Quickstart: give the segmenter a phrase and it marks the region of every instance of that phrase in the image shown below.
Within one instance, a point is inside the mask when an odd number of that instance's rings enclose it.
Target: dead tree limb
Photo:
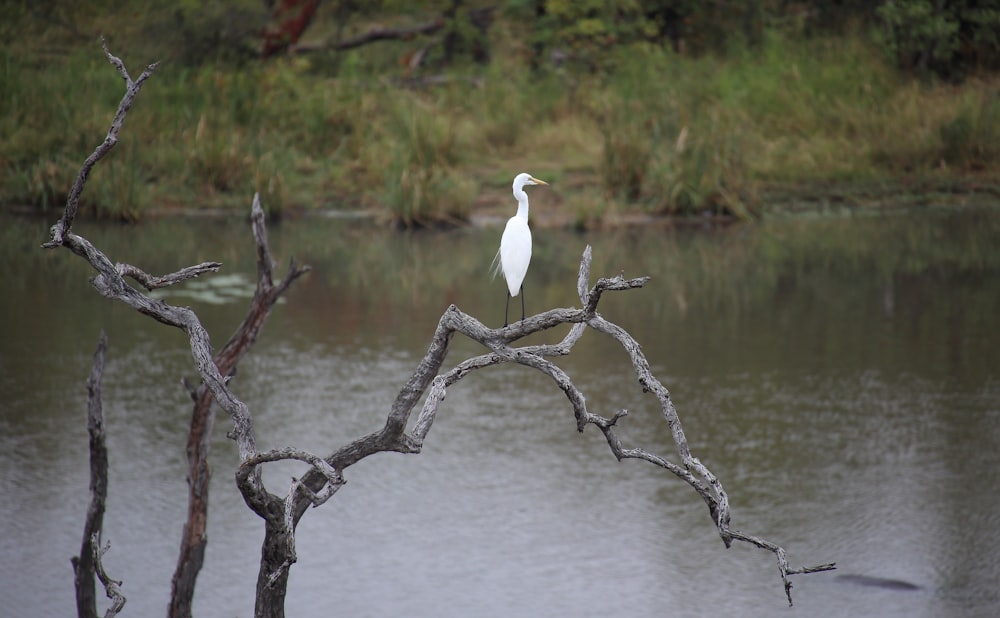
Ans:
[[[149,275],[137,267],[127,264],[118,264],[117,268],[122,275],[130,277],[138,282],[148,291],[170,286],[199,276],[208,272],[216,272],[221,268],[222,264],[218,262],[206,262],[201,264],[184,268],[174,273],[162,276]]]
[[[121,591],[122,581],[111,579],[106,572],[103,562],[103,557],[110,549],[110,540],[102,547],[100,543],[100,531],[94,533],[91,539],[91,546],[94,564],[97,576],[104,587],[108,598],[112,600],[112,604],[105,613],[105,618],[112,618],[118,614],[126,603],[126,599]]]
[[[189,447],[189,461],[196,470],[190,488],[200,501],[207,500],[207,443],[210,438],[212,423],[210,405],[212,398],[229,414],[233,422],[233,428],[229,435],[236,442],[241,462],[257,455],[256,440],[250,410],[227,387],[237,360],[256,339],[270,310],[291,283],[308,269],[291,262],[286,278],[277,284],[273,279],[273,261],[268,247],[263,211],[255,195],[252,218],[258,254],[258,286],[247,317],[234,335],[218,354],[218,363],[213,356],[210,338],[197,316],[190,308],[174,306],[146,295],[129,285],[125,276],[156,286],[217,269],[214,262],[183,269],[166,277],[152,277],[135,267],[114,263],[87,239],[70,231],[78,209],[79,199],[92,169],[117,143],[119,131],[144,82],[152,73],[157,64],[150,65],[138,80],[133,81],[121,60],[113,56],[102,41],[106,56],[126,81],[126,93],[119,105],[106,139],[85,161],[79,172],[61,218],[50,230],[50,240],[41,246],[48,249],[63,247],[86,260],[97,273],[91,280],[92,285],[103,296],[123,303],[161,323],[181,329],[188,335],[192,354],[202,381],[195,397],[196,409],[192,423],[198,425],[198,431]],[[259,466],[254,466],[251,472],[242,477],[241,491],[248,505],[259,514],[268,506],[271,496],[263,487]],[[193,576],[200,567],[204,546],[195,544],[191,560],[181,557],[186,583],[193,589]],[[193,518],[194,523],[186,533],[203,540],[207,502],[201,502]]]
[[[102,296],[119,301],[164,324],[181,329],[188,335],[192,353],[202,379],[214,398],[233,420],[234,428],[230,435],[236,441],[241,461],[255,455],[257,451],[252,419],[246,404],[229,391],[227,384],[228,380],[213,360],[210,337],[195,313],[190,308],[174,306],[143,294],[128,284],[123,274],[131,269],[114,263],[87,239],[72,232],[71,227],[76,214],[80,194],[94,165],[117,143],[119,130],[142,85],[156,67],[155,63],[149,66],[139,79],[133,81],[120,59],[112,55],[102,40],[106,55],[126,81],[126,94],[120,103],[107,136],[104,141],[84,163],[78,174],[61,219],[50,230],[50,240],[42,245],[43,248],[63,247],[86,260],[97,273],[91,280],[92,285]],[[244,488],[244,497],[252,496],[251,505],[262,509],[265,501],[260,497],[264,492],[259,471],[249,477],[250,486]]]
[[[374,28],[359,35],[348,39],[331,41],[319,43],[306,43],[296,44],[291,47],[295,53],[302,53],[330,49],[341,51],[353,49],[374,42],[386,40],[408,40],[423,35],[433,34],[445,27],[445,21],[442,17],[432,21],[412,26],[395,28]]]
[[[159,63],[149,64],[137,80],[132,80],[122,61],[110,52],[103,36],[101,43],[108,61],[115,67],[126,82],[126,92],[121,101],[105,139],[85,161],[69,193],[63,215],[51,229],[51,240],[42,246],[53,248],[63,243],[64,236],[69,233],[79,208],[79,200],[90,173],[94,166],[110,152],[118,142],[118,136],[128,112],[131,108],[143,84],[154,72]]]
[[[77,610],[79,618],[97,618],[95,586],[95,554],[92,539],[100,536],[106,504],[108,476],[108,457],[105,439],[103,412],[102,389],[107,342],[106,334],[101,331],[87,385],[88,395],[88,424],[90,463],[90,487],[91,499],[85,519],[83,537],[79,556],[74,556],[71,561],[74,570]]]
[[[668,391],[652,373],[638,343],[623,329],[597,314],[598,301],[606,291],[625,291],[643,287],[650,278],[602,278],[588,291],[592,250],[587,246],[582,257],[577,286],[583,309],[553,309],[500,329],[491,329],[452,305],[442,315],[427,352],[408,382],[401,389],[382,429],[349,443],[326,458],[328,464],[342,473],[347,467],[376,452],[419,453],[431,428],[439,405],[444,399],[448,388],[473,371],[503,363],[512,362],[531,367],[549,376],[564,393],[572,407],[578,432],[593,423],[602,432],[617,460],[629,458],[644,460],[666,470],[690,485],[707,505],[713,522],[728,549],[735,538],[775,553],[787,600],[792,604],[790,575],[835,569],[833,563],[796,569],[789,568],[784,549],[770,541],[730,528],[731,513],[727,494],[718,478],[692,454]],[[641,448],[625,448],[615,428],[628,413],[619,409],[609,419],[587,410],[586,397],[564,371],[546,357],[568,354],[587,326],[612,337],[627,351],[644,392],[652,393],[657,399],[681,460],[680,465]],[[489,353],[464,360],[447,372],[440,372],[454,333],[460,333],[490,349]],[[554,345],[511,347],[513,342],[527,335],[567,323],[575,324],[562,341]],[[328,482],[314,467],[302,478],[302,485],[316,492]],[[264,568],[287,570],[281,557],[264,555],[258,585],[265,577]],[[304,493],[296,501],[295,522],[303,515],[310,502]],[[405,431],[412,412],[425,393],[424,402],[410,432]],[[278,536],[292,534],[293,528],[282,530],[277,526],[266,526]],[[273,541],[269,547],[280,547]]]
[[[444,30],[457,19],[458,3],[453,3],[441,16],[429,21],[408,26],[396,27],[376,27],[350,38],[342,39],[339,35],[331,40],[320,42],[298,42],[296,37],[288,47],[291,51],[298,54],[326,50],[344,51],[358,48],[378,41],[395,40],[411,40],[421,36],[433,35]],[[485,35],[493,21],[498,5],[492,5],[469,9],[467,15],[468,23]],[[415,53],[416,57],[410,59],[409,68],[414,68],[419,64],[426,53],[426,48]]]
[[[171,582],[171,599],[168,615],[174,618],[186,618],[192,615],[193,598],[198,575],[203,565],[207,539],[208,502],[210,486],[211,470],[208,464],[214,418],[213,398],[210,390],[203,384],[192,391],[193,407],[187,445],[188,467],[188,516],[183,528],[177,565]],[[310,270],[309,266],[300,266],[292,259],[282,280],[276,284],[273,276],[274,262],[268,242],[264,211],[261,206],[259,196],[255,194],[252,206],[251,223],[256,246],[258,275],[256,288],[247,314],[232,336],[214,357],[214,361],[220,372],[228,378],[234,375],[238,361],[250,350],[275,304],[294,281]]]

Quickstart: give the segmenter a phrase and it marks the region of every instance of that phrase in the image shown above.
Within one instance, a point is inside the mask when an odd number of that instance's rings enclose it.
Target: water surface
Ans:
[[[988,616],[1000,613],[1000,539],[993,533],[1000,521],[1000,340],[1000,215],[989,211],[929,212],[869,218],[789,219],[727,229],[633,229],[594,233],[535,230],[536,250],[526,283],[528,312],[575,304],[576,271],[584,245],[594,245],[594,275],[653,276],[646,289],[605,297],[600,312],[633,332],[674,398],[694,452],[719,476],[732,497],[733,526],[782,544],[795,565],[837,561],[839,571],[793,579],[797,613],[812,616]],[[471,375],[449,391],[422,455],[377,455],[347,470],[348,486],[301,521],[287,604],[289,616],[433,616],[768,615],[788,611],[772,555],[745,545],[724,549],[699,498],[684,484],[639,461],[616,463],[594,427],[578,435],[570,407],[551,382],[527,368],[504,366]],[[166,607],[186,504],[184,442],[191,405],[179,379],[195,375],[184,335],[99,297],[88,285],[89,267],[66,251],[41,251],[49,221],[0,218],[0,242],[7,292],[0,307],[0,509],[0,603],[18,614],[62,617],[75,613],[69,558],[78,551],[87,502],[86,378],[100,328],[110,336],[104,395],[111,467],[105,536],[113,545],[104,561],[111,575],[125,580],[126,615],[161,615]],[[293,255],[315,268],[276,310],[233,385],[254,414],[260,448],[294,445],[323,454],[381,425],[394,397],[421,357],[441,313],[451,302],[493,326],[503,322],[503,284],[487,277],[499,229],[399,234],[363,222],[308,219],[271,227],[272,246],[282,261]],[[242,318],[254,278],[253,249],[247,225],[239,220],[161,220],[133,227],[81,222],[76,228],[112,257],[160,273],[205,260],[224,261],[223,273],[168,291],[165,300],[194,307],[219,345]],[[216,426],[208,551],[195,602],[196,615],[250,616],[263,526],[241,500],[232,480],[236,456],[224,415]],[[654,400],[640,393],[623,353],[598,333],[587,333],[571,357],[559,360],[601,415],[628,408],[621,432],[628,443],[677,459]],[[283,494],[299,467],[281,464],[266,471],[268,487]],[[457,337],[448,364],[481,350]],[[563,330],[531,340],[556,340]]]

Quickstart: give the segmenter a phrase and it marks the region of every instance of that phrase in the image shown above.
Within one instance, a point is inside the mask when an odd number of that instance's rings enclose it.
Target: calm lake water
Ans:
[[[694,452],[721,478],[732,499],[734,527],[781,543],[795,566],[838,562],[838,571],[793,578],[796,607],[788,610],[772,554],[741,544],[725,550],[698,495],[668,474],[638,462],[616,463],[598,431],[576,432],[571,409],[552,382],[524,367],[504,366],[473,374],[451,389],[421,455],[378,455],[347,470],[348,486],[301,521],[287,604],[289,616],[706,616],[995,616],[1000,607],[1000,208],[960,212],[926,211],[880,216],[795,218],[727,229],[635,229],[585,233],[536,229],[535,255],[526,283],[528,312],[575,304],[576,269],[585,244],[594,245],[594,275],[653,276],[646,289],[605,297],[600,313],[631,331],[673,396]],[[164,614],[186,506],[184,445],[191,405],[179,379],[196,375],[184,335],[101,298],[88,286],[89,268],[69,252],[40,250],[51,221],[0,217],[0,248],[5,290],[0,312],[0,607],[13,615],[74,616],[71,557],[78,552],[88,495],[85,381],[100,328],[110,336],[104,391],[111,469],[105,536],[113,545],[104,562],[112,576],[124,579],[127,617]],[[503,323],[504,286],[487,276],[500,228],[406,234],[383,230],[361,220],[307,219],[271,227],[272,247],[282,262],[292,255],[315,268],[275,311],[253,353],[241,365],[233,389],[251,407],[261,448],[294,445],[323,454],[383,424],[389,405],[420,359],[442,311],[452,302],[491,325]],[[252,238],[244,221],[188,219],[122,226],[81,222],[76,229],[118,260],[161,274],[208,259],[225,262],[223,273],[167,291],[165,300],[195,307],[219,346],[242,318],[254,279]],[[235,446],[225,438],[229,419],[221,415],[216,426],[208,551],[195,600],[196,616],[251,616],[263,527],[234,489]],[[630,409],[621,430],[628,443],[677,459],[655,401],[639,392],[623,353],[598,333],[588,333],[562,365],[584,391],[593,412]],[[277,465],[264,474],[272,490],[284,494],[298,467]],[[456,337],[449,365],[481,350]],[[866,585],[847,575],[906,582],[907,588]],[[564,330],[529,340],[555,341]]]

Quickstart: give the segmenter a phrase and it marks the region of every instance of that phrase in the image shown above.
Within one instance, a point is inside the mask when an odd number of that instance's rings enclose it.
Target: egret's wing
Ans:
[[[509,220],[502,237],[500,251],[500,262],[501,270],[507,283],[511,296],[516,296],[519,292],[527,271],[531,256],[532,247],[531,234],[526,219],[516,216]]]

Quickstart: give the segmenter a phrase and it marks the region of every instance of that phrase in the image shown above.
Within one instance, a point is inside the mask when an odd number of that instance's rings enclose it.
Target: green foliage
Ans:
[[[603,141],[602,174],[606,190],[620,199],[639,204],[652,213],[689,215],[702,212],[725,213],[741,218],[750,218],[755,192],[746,155],[747,146],[733,112],[717,104],[705,105],[708,92],[698,88],[673,66],[673,58],[654,49],[639,47],[632,50],[633,60],[621,63],[614,90],[622,95],[610,98],[599,117]],[[690,113],[701,102],[703,113]]]
[[[384,187],[386,187],[384,201],[396,223],[406,227],[423,226],[436,222],[453,223],[466,220],[474,197],[475,183],[461,175],[454,167],[458,160],[457,135],[455,125],[432,104],[413,105],[411,100],[394,105],[388,131],[374,146],[381,149],[391,143],[394,155],[385,170]]]
[[[933,2],[929,0],[891,0],[881,4],[876,12],[883,23],[883,45],[901,67],[924,73],[931,72],[943,77],[955,77],[971,69],[982,67],[995,69],[1000,66],[1000,2],[993,0],[983,2],[975,0],[952,0],[945,2]]]
[[[150,203],[150,193],[147,186],[147,180],[137,138],[133,137],[120,142],[114,153],[95,169],[88,183],[87,190],[89,197],[84,203],[100,218],[110,218],[131,221],[139,220]]]
[[[1000,158],[1000,101],[994,96],[988,96],[967,104],[958,110],[954,118],[942,124],[940,128],[941,146],[941,159],[950,165],[964,168],[981,169]]]
[[[627,0],[623,2],[609,3],[599,0],[545,0],[537,11],[534,28],[533,42],[537,50],[548,50],[588,69],[606,68],[609,64],[608,51],[621,44],[644,40],[662,40],[670,29],[675,27],[684,17],[687,2],[644,2],[640,0]]]
[[[121,11],[101,11],[91,4],[54,6],[53,17],[89,31],[110,28],[112,48],[136,75],[148,61],[167,58],[145,87],[112,156],[100,165],[83,200],[88,213],[132,219],[155,207],[245,206],[252,191],[261,191],[269,208],[294,209],[340,205],[372,207],[405,227],[464,221],[472,205],[494,206],[494,190],[523,169],[555,182],[550,192],[578,225],[591,225],[605,215],[632,212],[753,216],[769,187],[866,181],[906,174],[980,173],[1000,170],[997,79],[984,74],[960,87],[900,75],[864,35],[826,37],[802,23],[817,18],[790,10],[778,21],[777,0],[736,5],[726,16],[717,3],[635,0],[622,3],[514,0],[500,8],[484,42],[471,17],[482,4],[461,4],[457,22],[438,35],[456,36],[452,66],[445,66],[440,49],[431,68],[400,68],[398,59],[442,40],[429,38],[379,43],[342,54],[328,52],[249,63],[219,24],[262,10],[250,0],[233,2],[115,5]],[[102,140],[121,94],[121,82],[93,39],[76,39],[68,27],[44,27],[33,13],[12,11],[18,27],[0,26],[12,39],[0,47],[0,187],[4,202],[44,209],[60,205],[82,161]],[[948,63],[948,45],[934,46],[958,24],[958,38],[988,51],[996,47],[993,9],[952,2],[936,13],[915,1],[883,4],[882,18],[905,27],[915,46]],[[336,4],[332,14],[352,20],[350,33],[363,31],[393,10],[408,23],[424,23],[454,6],[449,0],[430,3]],[[842,3],[859,24],[872,12],[861,2],[810,3],[829,18]],[[205,47],[174,26],[176,18],[204,29]],[[469,61],[478,45],[490,53],[486,67]],[[443,85],[412,87],[430,69]],[[557,49],[568,55],[560,66],[549,60]]]

